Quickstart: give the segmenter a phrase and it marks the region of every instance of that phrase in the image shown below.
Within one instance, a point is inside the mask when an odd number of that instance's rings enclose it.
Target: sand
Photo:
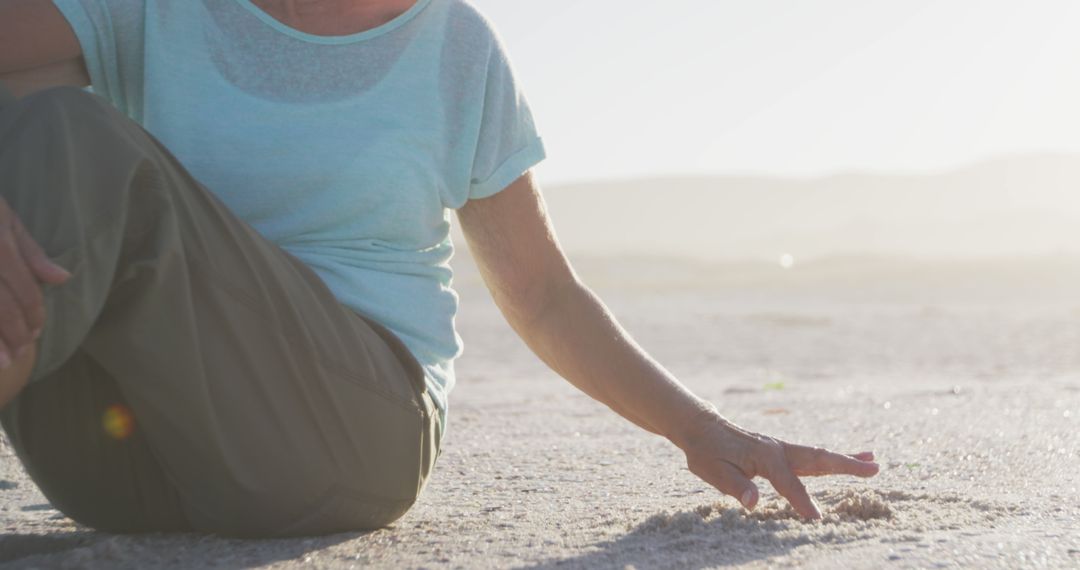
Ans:
[[[629,259],[580,259],[577,267],[643,346],[684,381],[745,427],[801,442],[849,451],[876,450],[883,469],[876,479],[822,478],[805,480],[826,518],[804,524],[763,481],[760,506],[752,514],[689,474],[679,450],[616,417],[547,371],[510,332],[467,266],[458,277],[464,306],[458,325],[469,346],[459,365],[460,384],[453,396],[450,432],[434,479],[415,509],[390,529],[310,539],[243,541],[196,535],[110,536],[83,529],[57,513],[38,493],[5,446],[0,451],[0,568],[420,568],[427,567],[624,568],[801,567],[820,568],[1031,567],[1074,568],[1080,565],[1080,428],[1080,295],[1080,261],[1064,260],[986,263],[958,272],[901,260],[851,260],[793,268],[659,264]],[[1002,279],[1020,273],[1028,279]]]

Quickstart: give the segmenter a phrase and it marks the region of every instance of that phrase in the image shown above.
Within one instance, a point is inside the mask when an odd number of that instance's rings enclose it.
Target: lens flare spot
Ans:
[[[780,256],[778,262],[781,268],[786,269],[790,269],[794,267],[795,263],[795,258],[792,254],[786,253]]]
[[[103,427],[106,433],[111,437],[118,440],[124,440],[131,436],[134,430],[134,419],[130,410],[125,406],[121,404],[115,404],[106,409],[103,418]]]

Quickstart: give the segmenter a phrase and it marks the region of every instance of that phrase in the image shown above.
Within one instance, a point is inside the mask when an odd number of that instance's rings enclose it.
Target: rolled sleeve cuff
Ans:
[[[536,137],[528,145],[514,153],[497,168],[494,173],[481,182],[474,181],[470,187],[469,199],[477,199],[491,196],[506,188],[531,168],[538,164],[546,158],[546,151],[541,138]]]

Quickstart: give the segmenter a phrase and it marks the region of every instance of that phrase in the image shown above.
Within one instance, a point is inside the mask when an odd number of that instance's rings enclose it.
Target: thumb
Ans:
[[[59,265],[51,261],[40,246],[25,229],[20,222],[16,222],[14,230],[16,241],[21,254],[37,278],[47,283],[54,284],[62,283],[71,277],[71,273]]]
[[[31,267],[38,278],[46,283],[55,284],[63,283],[72,277],[71,273],[61,266],[53,262],[46,257],[32,259],[30,263]]]
[[[759,498],[759,492],[757,487],[738,467],[724,460],[718,460],[694,473],[723,493],[736,498],[747,510],[754,510]]]

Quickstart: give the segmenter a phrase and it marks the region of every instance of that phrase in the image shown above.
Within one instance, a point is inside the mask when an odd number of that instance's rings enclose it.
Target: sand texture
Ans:
[[[823,522],[802,523],[764,481],[758,510],[749,513],[690,474],[678,450],[613,415],[545,369],[511,333],[464,262],[458,279],[463,305],[459,328],[468,345],[458,367],[460,383],[452,399],[451,427],[435,478],[415,509],[390,529],[312,539],[243,541],[195,535],[110,536],[79,527],[55,511],[35,489],[5,445],[0,452],[0,568],[507,568],[711,568],[715,567],[904,568],[1076,568],[1080,560],[1080,261],[1060,260],[929,265],[899,260],[850,259],[793,268],[685,264],[609,258],[577,260],[578,269],[644,347],[681,379],[743,426],[787,439],[849,451],[876,450],[883,469],[876,479],[824,478],[805,480],[825,515]]]

